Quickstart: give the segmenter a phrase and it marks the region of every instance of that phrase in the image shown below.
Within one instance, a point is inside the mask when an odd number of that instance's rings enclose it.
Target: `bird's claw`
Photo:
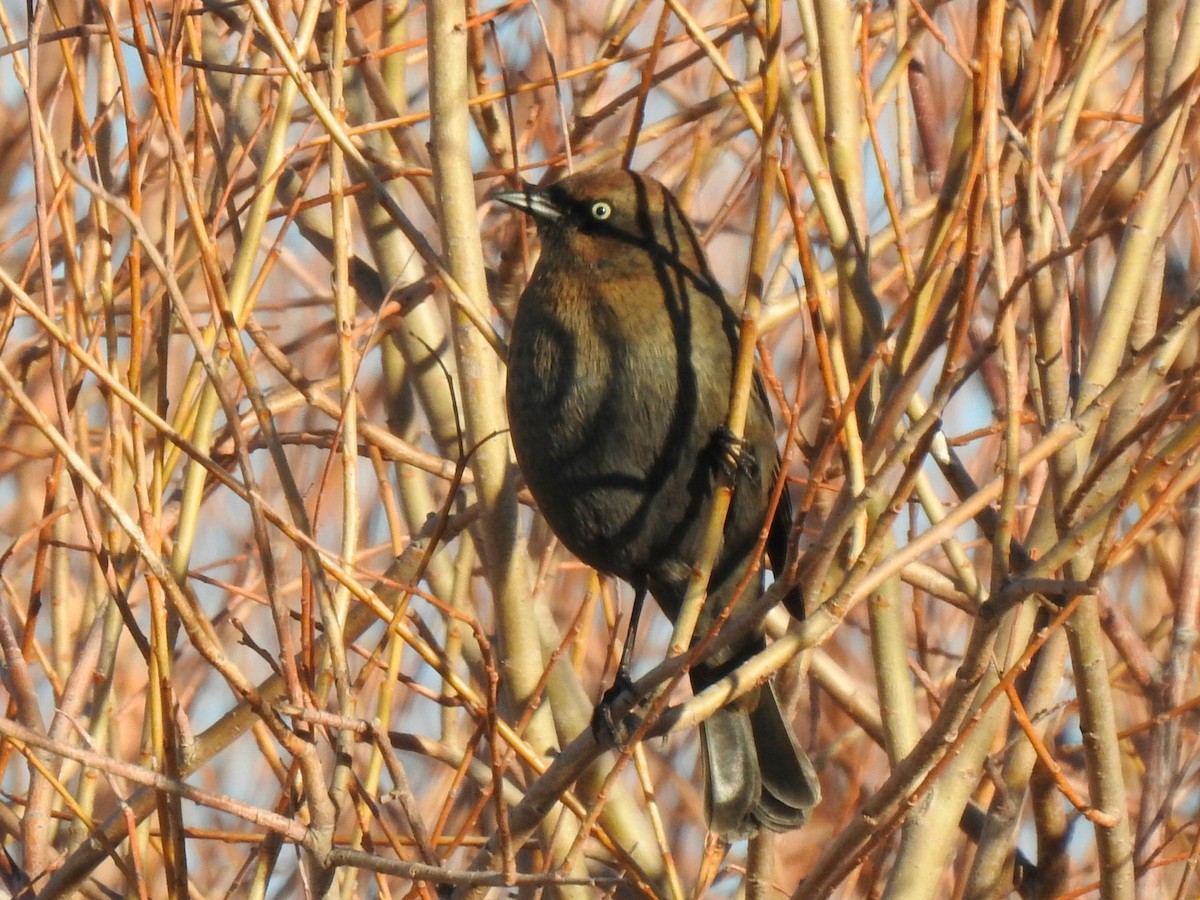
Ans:
[[[619,720],[615,717],[613,710],[624,696],[633,693],[633,683],[627,675],[619,673],[611,686],[606,690],[594,710],[591,722],[592,734],[599,745],[608,749],[614,749],[627,744],[636,726],[636,717],[631,712]]]
[[[756,480],[758,473],[758,461],[750,445],[745,439],[737,437],[727,425],[722,425],[714,435],[714,445],[716,450],[718,463],[723,474],[732,481],[740,474]]]

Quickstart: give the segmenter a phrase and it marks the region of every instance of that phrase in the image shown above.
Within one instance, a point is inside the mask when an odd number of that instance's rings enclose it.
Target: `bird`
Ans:
[[[695,230],[670,190],[652,176],[625,168],[574,173],[550,185],[496,193],[494,199],[529,214],[537,225],[541,252],[516,307],[509,338],[506,396],[511,438],[519,470],[538,508],[561,543],[585,564],[634,587],[634,605],[615,690],[626,684],[634,634],[646,591],[673,622],[680,613],[723,465],[733,478],[733,491],[722,540],[695,635],[706,635],[752,565],[781,465],[773,418],[763,380],[757,371],[743,439],[735,441],[726,426],[740,321],[711,271]],[[750,836],[762,828],[782,833],[802,826],[821,797],[818,778],[782,710],[776,688],[770,680],[700,723],[701,745],[706,771],[705,804],[708,830],[731,841]],[[766,647],[762,630],[756,630],[740,641],[698,661],[688,673],[697,693]],[[784,563],[792,516],[785,490],[769,524],[767,553],[777,573]],[[761,570],[734,607],[753,601],[764,590]],[[803,615],[802,599],[787,604],[793,615]]]

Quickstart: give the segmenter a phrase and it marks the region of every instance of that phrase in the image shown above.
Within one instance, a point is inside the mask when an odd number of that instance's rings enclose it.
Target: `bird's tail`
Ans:
[[[757,701],[752,710],[733,705],[718,711],[701,725],[701,739],[707,775],[706,810],[710,829],[729,841],[752,835],[760,826],[780,833],[803,826],[820,797],[820,786],[814,769],[783,714],[774,685],[769,681],[759,689]]]

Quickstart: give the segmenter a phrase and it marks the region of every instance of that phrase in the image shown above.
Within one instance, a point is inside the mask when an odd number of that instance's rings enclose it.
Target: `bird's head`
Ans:
[[[554,244],[559,252],[571,253],[594,262],[626,257],[631,247],[659,260],[685,267],[698,275],[708,275],[702,251],[694,231],[673,196],[660,182],[649,176],[627,170],[603,170],[576,174],[548,186],[528,186],[524,190],[496,193],[493,198],[523,211],[534,218],[544,242]]]

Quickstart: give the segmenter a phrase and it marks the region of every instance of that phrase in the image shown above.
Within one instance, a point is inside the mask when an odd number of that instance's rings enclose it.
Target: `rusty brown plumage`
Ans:
[[[522,473],[543,514],[564,545],[588,565],[631,582],[639,597],[648,590],[671,619],[678,614],[707,520],[718,468],[730,449],[724,435],[738,326],[737,318],[711,274],[696,234],[673,196],[655,179],[626,170],[573,175],[549,187],[501,194],[495,198],[529,213],[536,220],[542,243],[540,258],[517,308],[510,341],[507,395],[512,438]],[[773,686],[768,683],[747,703],[721,710],[702,725],[710,828],[727,837],[740,837],[764,826],[780,832],[801,826],[820,795],[815,773],[782,714]],[[697,632],[704,635],[751,565],[780,465],[772,416],[761,382],[751,403],[728,518]],[[764,647],[763,635],[757,633],[695,665],[690,676],[698,691]],[[785,496],[771,523],[767,549],[776,568],[782,565],[792,515]],[[755,599],[752,589],[738,603]]]

